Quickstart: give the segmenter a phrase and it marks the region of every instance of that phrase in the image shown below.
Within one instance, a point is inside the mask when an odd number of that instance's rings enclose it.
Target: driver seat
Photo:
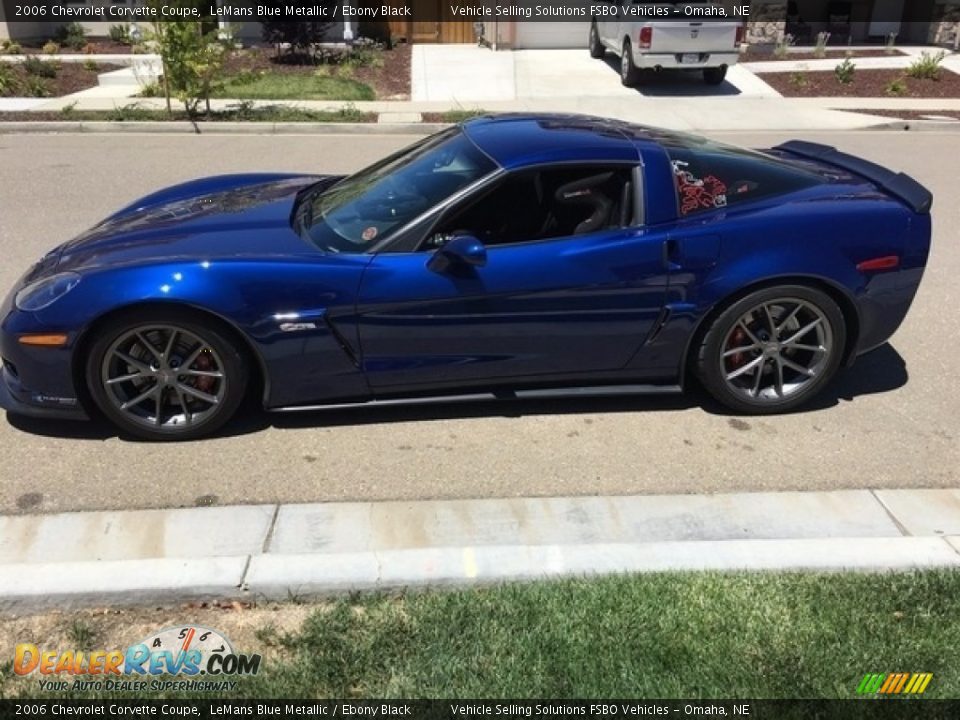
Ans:
[[[614,171],[609,171],[567,183],[559,187],[554,194],[554,198],[559,205],[574,208],[584,208],[589,211],[589,215],[577,223],[570,235],[586,234],[600,229],[608,224],[614,203],[604,191],[603,186],[608,184],[614,175]]]

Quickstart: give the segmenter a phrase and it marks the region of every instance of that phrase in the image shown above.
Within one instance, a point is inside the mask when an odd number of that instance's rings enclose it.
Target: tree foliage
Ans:
[[[162,82],[169,111],[172,97],[179,100],[190,117],[195,117],[202,102],[210,109],[210,97],[213,90],[222,80],[222,70],[229,48],[227,43],[220,37],[220,29],[208,17],[200,21],[157,21],[152,24],[151,38],[161,59],[162,67]],[[203,9],[206,4],[197,0],[172,0],[179,7],[197,7]],[[148,0],[152,2],[165,2],[169,7],[171,0]]]

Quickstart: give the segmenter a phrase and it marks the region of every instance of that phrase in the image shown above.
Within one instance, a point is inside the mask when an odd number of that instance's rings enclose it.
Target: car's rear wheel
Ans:
[[[720,67],[706,68],[703,71],[703,78],[706,84],[711,85],[719,85],[723,83],[727,74],[727,68],[725,65]]]
[[[620,60],[620,74],[622,84],[627,87],[634,87],[639,83],[640,75],[640,71],[634,64],[632,52],[632,47],[629,39],[626,39],[623,44]]]
[[[249,373],[244,356],[218,328],[188,313],[151,313],[121,317],[101,330],[91,345],[86,364],[86,379],[91,396],[105,416],[125,433],[152,440],[187,440],[207,435],[217,430],[234,415],[245,395]]]
[[[600,39],[598,29],[595,22],[591,23],[589,37],[589,50],[591,58],[599,59],[603,58],[607,52]]]
[[[697,357],[697,373],[705,388],[720,402],[733,410],[754,414],[784,412],[807,402],[827,385],[840,367],[846,340],[846,331],[843,314],[835,301],[822,291],[808,286],[790,285],[765,288],[751,293],[728,307],[715,319],[703,337]]]

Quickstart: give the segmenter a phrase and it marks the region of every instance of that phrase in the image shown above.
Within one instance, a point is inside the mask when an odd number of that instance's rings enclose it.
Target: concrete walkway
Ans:
[[[895,570],[960,566],[960,489],[763,493],[696,496],[641,496],[247,506],[0,517],[0,609],[32,610],[45,607],[173,602],[200,599],[309,597],[342,591],[500,582],[609,573],[672,570]]]

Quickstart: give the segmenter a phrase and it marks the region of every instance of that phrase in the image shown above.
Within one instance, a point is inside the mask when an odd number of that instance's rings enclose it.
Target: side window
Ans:
[[[667,145],[666,149],[672,163],[680,216],[686,216],[772,196],[786,194],[817,184],[820,180],[816,175],[761,154],[709,145],[698,148]]]
[[[439,222],[425,242],[425,248],[439,247],[457,233],[467,233],[475,236],[487,245],[499,245],[581,235],[605,229],[626,226],[633,219],[631,166],[616,166],[582,166],[523,171],[509,175],[481,198],[470,201],[467,205],[454,208]]]

